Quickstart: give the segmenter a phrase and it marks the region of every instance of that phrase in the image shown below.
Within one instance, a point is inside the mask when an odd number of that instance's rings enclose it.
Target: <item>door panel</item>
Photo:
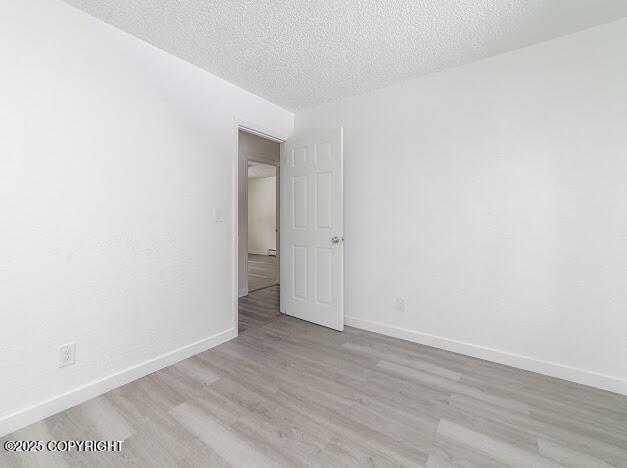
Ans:
[[[307,285],[308,281],[307,256],[307,246],[293,246],[291,259],[292,261],[291,269],[292,273],[293,298],[299,300],[307,300]]]
[[[293,229],[299,229],[303,230],[307,229],[307,217],[308,205],[307,201],[308,181],[306,175],[297,175],[292,177],[292,189],[291,194],[292,218],[293,222],[292,225]]]
[[[315,248],[315,259],[316,263],[315,268],[316,272],[315,295],[316,303],[328,306],[332,304],[332,293],[333,271],[332,250],[329,248]]]
[[[330,172],[316,173],[316,183],[315,187],[316,195],[316,229],[326,229],[328,230],[332,228],[332,222],[333,208],[332,199],[333,193],[332,189],[333,181],[333,174]]]
[[[285,253],[281,258],[281,271],[289,281],[282,281],[281,298],[281,310],[286,314],[339,330],[343,330],[343,172],[342,128],[302,138],[289,140],[282,145],[281,186],[281,251]]]
[[[291,158],[293,167],[301,167],[305,165],[307,158],[307,147],[301,147],[299,148],[295,148],[292,152],[292,156]]]

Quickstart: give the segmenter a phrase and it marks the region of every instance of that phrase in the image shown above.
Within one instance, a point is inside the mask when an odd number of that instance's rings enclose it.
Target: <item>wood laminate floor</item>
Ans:
[[[278,285],[275,285],[255,291],[239,299],[239,311],[238,329],[239,333],[256,329],[281,316],[279,310],[280,290]]]
[[[527,467],[627,467],[627,397],[352,328],[341,333],[277,314],[278,288],[253,292],[242,304],[240,315],[246,321],[245,330],[238,338],[89,401],[8,436],[4,440],[124,439],[121,453],[43,453],[9,454],[0,450],[0,466],[96,466],[189,467],[326,466]],[[254,304],[268,309],[265,313],[255,310]]]
[[[279,284],[279,268],[277,256],[270,256],[254,254],[248,254],[248,290],[251,292],[264,288]]]

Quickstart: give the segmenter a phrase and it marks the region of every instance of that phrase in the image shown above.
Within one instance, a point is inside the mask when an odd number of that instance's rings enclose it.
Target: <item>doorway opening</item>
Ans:
[[[322,130],[286,139],[275,138],[240,126],[237,132],[238,151],[235,156],[237,197],[239,214],[234,219],[238,236],[234,243],[238,265],[234,280],[236,329],[240,332],[266,324],[283,314],[340,331],[344,330],[343,207],[343,128]],[[255,244],[254,238],[249,240],[249,222],[255,224],[254,204],[258,202],[256,188],[252,188],[255,171],[267,171],[266,165],[274,166],[275,182],[275,249],[268,243]],[[276,250],[276,264],[272,259]],[[249,197],[251,213],[249,217]]]
[[[247,168],[248,196],[248,250],[247,265],[248,293],[279,284],[279,268],[277,256],[277,235],[278,231],[277,218],[277,166],[248,160]]]
[[[238,333],[261,326],[279,316],[280,280],[279,264],[280,248],[280,143],[239,128],[238,135],[238,164],[239,172],[238,183],[239,187],[238,200],[238,297]]]

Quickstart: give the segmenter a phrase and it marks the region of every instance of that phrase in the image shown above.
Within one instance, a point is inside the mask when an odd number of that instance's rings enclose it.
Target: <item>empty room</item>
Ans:
[[[627,0],[267,0],[0,0],[0,467],[485,467],[627,467]]]

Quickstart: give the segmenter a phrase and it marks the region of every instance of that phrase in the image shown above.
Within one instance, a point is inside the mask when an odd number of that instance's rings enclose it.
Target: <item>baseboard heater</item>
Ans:
[[[276,249],[268,249],[267,251],[267,255],[270,256],[276,256],[277,254],[277,253]]]

